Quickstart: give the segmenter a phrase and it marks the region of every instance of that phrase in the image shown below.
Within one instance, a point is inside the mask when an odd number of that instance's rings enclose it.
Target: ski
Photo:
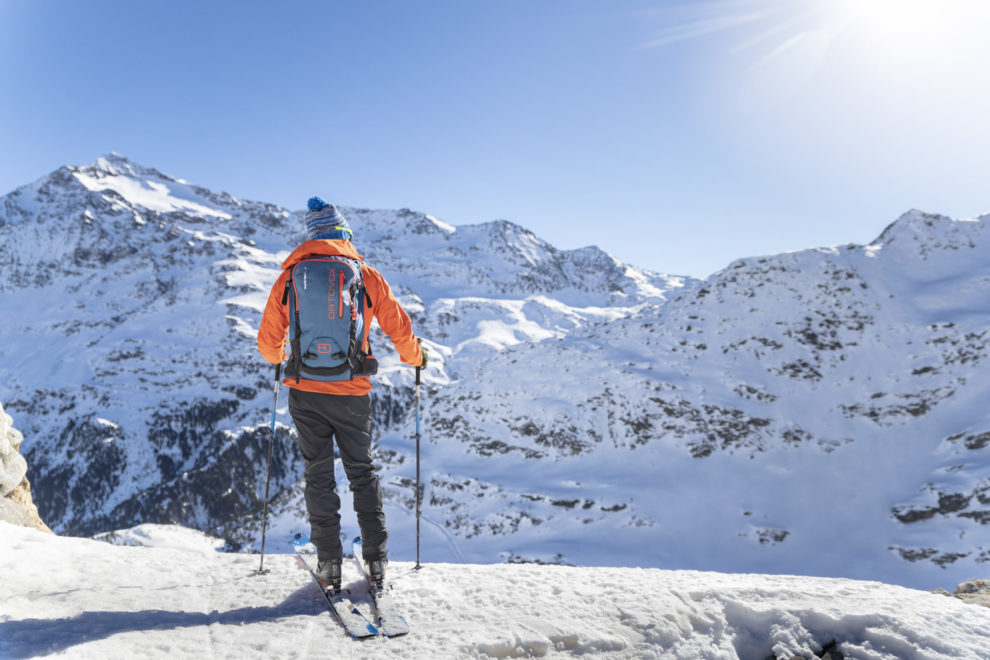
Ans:
[[[379,631],[350,600],[348,591],[344,590],[336,594],[332,594],[332,587],[319,578],[310,562],[316,562],[316,555],[315,548],[303,534],[296,534],[291,542],[300,566],[307,571],[320,588],[321,592],[325,597],[330,610],[345,630],[347,634],[354,638],[364,638],[378,635]]]
[[[391,587],[383,587],[372,584],[365,568],[362,556],[363,545],[360,537],[356,537],[352,544],[353,558],[369,586],[369,592],[375,608],[374,624],[383,636],[394,637],[406,634],[410,631],[408,623],[400,611],[392,595]]]

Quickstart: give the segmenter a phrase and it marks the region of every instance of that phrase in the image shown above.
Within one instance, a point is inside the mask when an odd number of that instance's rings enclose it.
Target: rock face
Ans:
[[[955,590],[953,595],[965,602],[990,607],[990,579],[973,579],[960,584]]]
[[[990,607],[990,579],[972,579],[964,582],[958,585],[952,594],[944,589],[940,589],[932,590],[933,593],[956,598],[970,604],[980,605],[986,607]]]
[[[38,509],[32,501],[30,484],[26,476],[28,465],[18,450],[24,436],[12,426],[12,418],[4,412],[2,405],[0,405],[0,520],[49,532],[52,532],[39,517]]]

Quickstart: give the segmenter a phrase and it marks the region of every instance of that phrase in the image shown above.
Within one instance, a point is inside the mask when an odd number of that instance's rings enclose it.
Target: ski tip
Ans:
[[[365,627],[363,630],[358,627],[348,629],[348,633],[352,638],[361,639],[384,634],[376,626],[369,622],[365,622]]]
[[[367,631],[359,631],[361,630],[350,632],[348,633],[351,638],[361,640],[380,635],[379,631],[369,624]]]

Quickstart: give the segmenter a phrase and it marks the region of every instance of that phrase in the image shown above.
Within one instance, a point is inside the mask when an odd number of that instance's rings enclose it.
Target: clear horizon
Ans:
[[[0,195],[64,165],[86,165],[110,151],[208,188],[300,210],[314,193],[345,206],[416,209],[457,225],[507,218],[565,250],[595,244],[625,262],[665,273],[705,277],[738,258],[869,240],[911,208],[968,218],[990,210],[982,159],[990,150],[990,130],[982,115],[990,100],[990,50],[983,45],[990,26],[990,6],[977,0],[735,0],[605,3],[557,0],[466,5],[454,2],[378,3],[297,3],[277,8],[264,3],[133,3],[105,0],[77,4],[0,0],[0,79],[8,102],[0,106]]]

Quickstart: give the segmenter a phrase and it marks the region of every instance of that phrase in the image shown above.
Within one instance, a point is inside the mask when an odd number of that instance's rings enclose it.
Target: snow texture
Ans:
[[[259,563],[257,555],[216,553],[215,542],[191,530],[145,528],[139,535],[148,547],[118,547],[92,540],[58,537],[0,523],[0,568],[5,596],[0,602],[0,657],[147,658],[456,658],[544,657],[729,659],[814,658],[828,645],[849,659],[892,660],[980,660],[990,646],[990,609],[927,593],[878,583],[836,579],[644,569],[517,565],[426,564],[417,573],[407,561],[389,565],[395,593],[413,629],[409,636],[351,641],[328,612],[325,601],[291,554],[266,555],[267,577],[251,575]],[[345,586],[357,587],[357,568],[345,562]],[[368,598],[357,600],[368,612]]]

